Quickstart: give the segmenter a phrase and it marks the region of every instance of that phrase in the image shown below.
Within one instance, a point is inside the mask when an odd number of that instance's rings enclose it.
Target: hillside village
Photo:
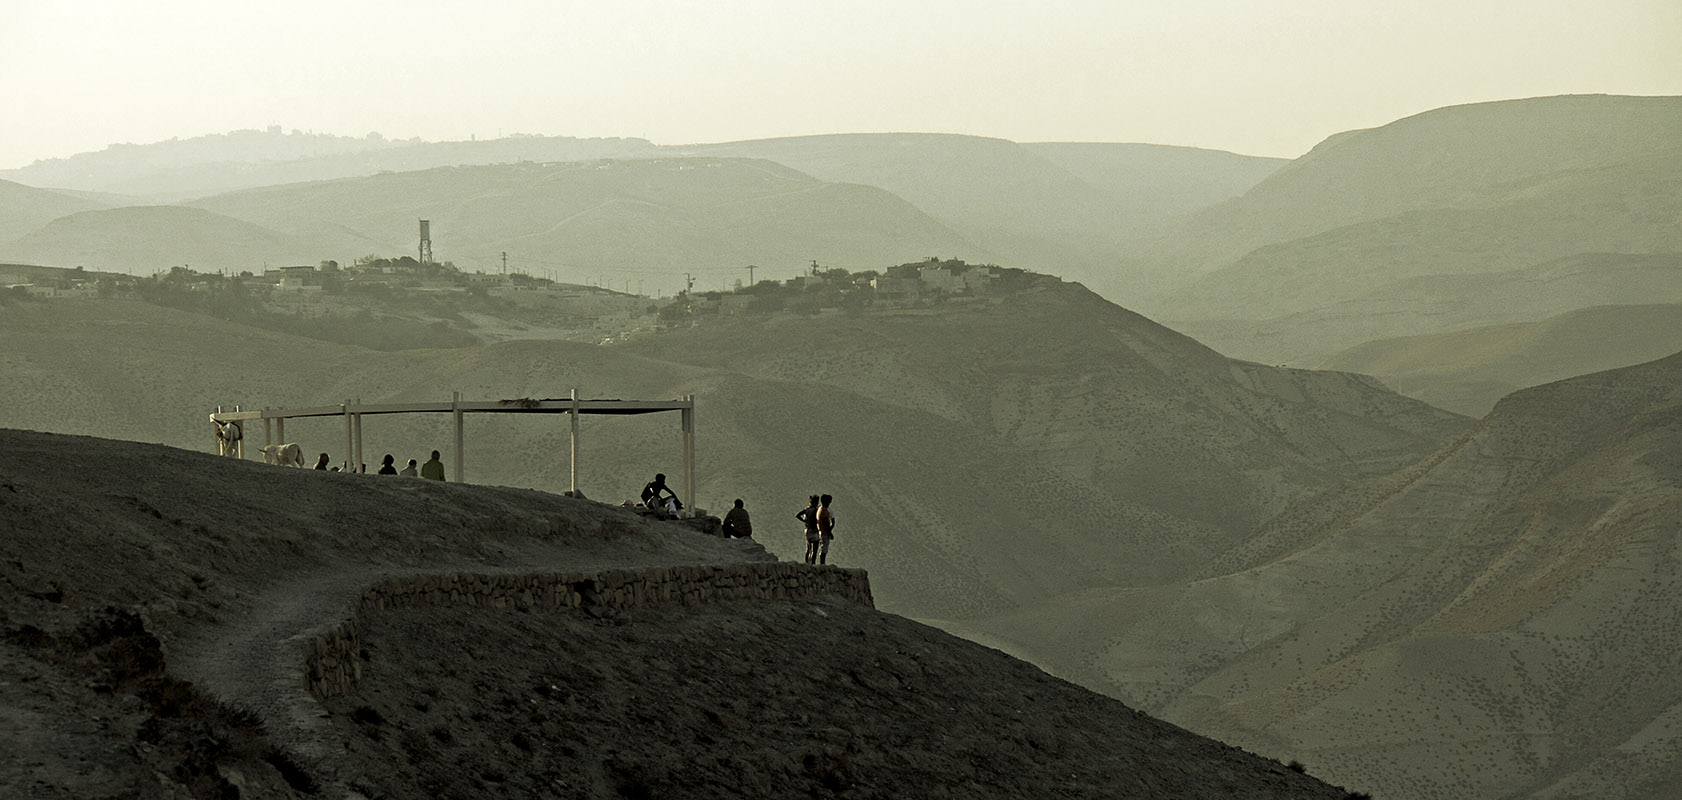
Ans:
[[[611,344],[722,319],[772,315],[903,311],[999,300],[1024,289],[1061,283],[1057,278],[1024,270],[936,257],[877,270],[852,271],[812,263],[808,273],[783,280],[766,279],[724,291],[680,291],[674,299],[660,300],[592,286],[563,283],[517,271],[508,273],[464,272],[449,262],[421,262],[410,256],[391,258],[369,255],[344,266],[330,259],[313,265],[271,267],[234,274],[201,272],[184,265],[149,276],[23,265],[0,265],[5,301],[130,298],[308,336],[387,349],[460,346],[509,338],[553,338]],[[376,335],[371,328],[399,328],[402,336]]]

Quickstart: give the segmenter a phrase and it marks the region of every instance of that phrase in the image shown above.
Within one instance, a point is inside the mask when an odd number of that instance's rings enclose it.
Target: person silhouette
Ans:
[[[807,507],[796,513],[795,518],[805,523],[804,533],[807,545],[805,556],[805,564],[815,564],[817,557],[820,538],[817,517],[820,501],[819,495],[811,495]]]
[[[724,535],[731,538],[742,537],[752,537],[752,527],[748,512],[745,510],[742,499],[738,498],[734,502],[734,506],[725,516],[722,523],[722,527]]]

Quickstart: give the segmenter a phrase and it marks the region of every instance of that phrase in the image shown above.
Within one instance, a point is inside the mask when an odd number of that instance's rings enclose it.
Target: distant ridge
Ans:
[[[1239,745],[1285,752],[1383,796],[1430,798],[1474,797],[1634,796],[1668,790],[1682,771],[1682,750],[1673,738],[1648,736],[1682,706],[1675,670],[1682,630],[1672,610],[1682,603],[1682,580],[1671,566],[1682,517],[1682,359],[1682,352],[1656,361],[1547,384],[1511,394],[1460,440],[1405,470],[1299,504],[1186,583],[1072,594],[980,628],[1065,675]]]

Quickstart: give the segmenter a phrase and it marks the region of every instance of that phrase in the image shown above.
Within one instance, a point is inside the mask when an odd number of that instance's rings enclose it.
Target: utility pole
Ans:
[[[754,271],[756,268],[756,266],[751,264],[747,266],[747,270],[749,271],[750,275],[749,285],[750,287],[754,285]]]
[[[694,279],[688,272],[684,273],[686,280],[686,292],[692,291],[693,287]]]
[[[507,255],[506,251],[501,252],[502,269],[502,273],[505,277],[507,273]]]

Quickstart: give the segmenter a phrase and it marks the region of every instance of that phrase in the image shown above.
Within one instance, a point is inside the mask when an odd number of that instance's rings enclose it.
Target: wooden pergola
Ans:
[[[569,398],[533,400],[464,401],[457,391],[450,402],[364,404],[357,400],[349,400],[337,405],[300,408],[223,411],[220,406],[209,418],[216,423],[233,423],[240,426],[242,445],[244,422],[263,420],[265,445],[285,443],[285,420],[293,418],[343,416],[345,426],[347,451],[354,469],[363,464],[361,426],[362,416],[369,415],[420,413],[451,413],[454,421],[454,480],[465,483],[464,433],[463,417],[470,413],[527,414],[571,414],[570,489],[578,495],[580,456],[580,414],[630,415],[675,411],[680,412],[684,495],[681,499],[687,508],[694,508],[694,395],[688,395],[678,400],[660,401],[606,399],[581,399],[574,389]],[[236,448],[232,454],[243,457],[243,448]]]

